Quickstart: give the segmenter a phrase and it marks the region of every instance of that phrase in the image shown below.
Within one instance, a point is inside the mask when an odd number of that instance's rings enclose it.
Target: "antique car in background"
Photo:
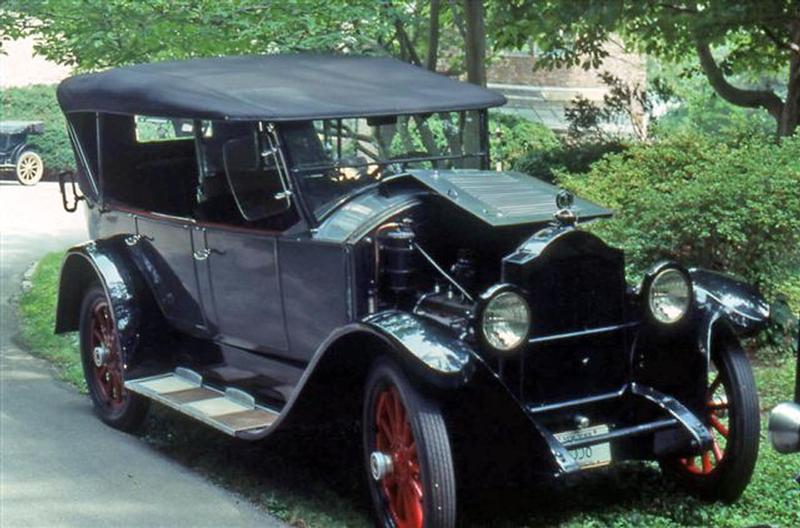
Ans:
[[[515,454],[528,458],[515,470],[544,478],[568,476],[623,460],[657,460],[689,489],[709,499],[736,500],[750,481],[759,445],[759,410],[752,372],[737,337],[758,332],[769,316],[768,306],[751,288],[721,274],[666,261],[656,262],[638,285],[626,282],[624,255],[579,225],[611,215],[610,211],[520,173],[490,171],[487,111],[506,102],[501,95],[384,57],[275,55],[204,59],[132,66],[66,79],[57,90],[80,170],[73,177],[82,195],[63,199],[85,199],[92,240],[67,251],[58,298],[56,332],[77,331],[90,395],[99,418],[115,428],[133,431],[142,421],[150,401],[157,401],[223,432],[245,440],[258,440],[289,424],[360,423],[363,431],[363,461],[378,525],[400,527],[452,527],[456,521],[456,460],[460,483],[483,478]]]
[[[40,181],[44,174],[44,164],[42,158],[36,151],[36,146],[28,141],[28,136],[42,134],[44,127],[43,123],[39,121],[0,121],[0,170],[13,170],[17,179],[22,185],[34,185]]]
[[[769,437],[773,446],[778,452],[786,454],[800,452],[800,335],[799,333],[796,346],[797,359],[794,401],[780,404],[770,413],[769,426]],[[800,474],[797,481],[800,482]]]

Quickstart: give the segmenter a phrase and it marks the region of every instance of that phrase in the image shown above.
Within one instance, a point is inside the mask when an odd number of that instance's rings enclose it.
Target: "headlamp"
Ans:
[[[488,345],[499,351],[505,352],[513,350],[522,344],[528,336],[530,328],[530,309],[524,298],[514,291],[504,290],[490,297],[481,313],[480,328],[483,338]]]

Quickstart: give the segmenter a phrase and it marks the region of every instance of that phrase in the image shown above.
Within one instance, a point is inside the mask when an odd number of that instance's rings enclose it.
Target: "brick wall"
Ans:
[[[564,68],[552,70],[533,70],[536,60],[534,54],[516,53],[504,53],[490,65],[487,74],[488,82],[494,84],[507,84],[533,86],[543,88],[572,89],[576,90],[565,90],[565,97],[571,99],[578,91],[590,99],[601,99],[606,87],[597,76],[599,72],[608,71],[632,84],[643,84],[646,79],[646,66],[644,57],[624,51],[620,44],[611,41],[604,46],[609,54],[600,68],[587,70],[580,67]]]

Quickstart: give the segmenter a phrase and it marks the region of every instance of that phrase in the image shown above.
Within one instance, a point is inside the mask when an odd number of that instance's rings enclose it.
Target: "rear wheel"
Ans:
[[[456,509],[456,490],[452,456],[445,423],[438,405],[413,387],[400,369],[390,362],[379,360],[372,369],[367,381],[363,417],[364,458],[367,469],[371,497],[379,526],[387,528],[450,528],[455,525]]]
[[[713,440],[712,448],[698,456],[670,461],[664,464],[666,470],[673,475],[689,490],[704,499],[732,502],[739,498],[750,481],[758,455],[760,427],[759,407],[756,387],[749,361],[738,343],[732,340],[714,350],[708,378],[706,417]]]
[[[138,429],[145,417],[149,406],[148,400],[136,394],[128,392],[124,386],[126,365],[123,357],[111,307],[104,291],[100,286],[94,286],[87,290],[82,303],[80,325],[80,339],[82,363],[86,382],[95,412],[102,421],[115,428],[129,432]]]
[[[25,151],[20,154],[16,164],[16,175],[20,184],[27,186],[35,185],[40,181],[44,173],[44,166],[41,158],[35,151]]]

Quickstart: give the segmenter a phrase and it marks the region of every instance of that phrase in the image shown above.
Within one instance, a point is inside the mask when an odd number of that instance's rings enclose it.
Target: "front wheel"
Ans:
[[[16,175],[20,184],[27,186],[31,186],[36,184],[42,179],[44,172],[44,165],[42,159],[36,152],[28,150],[21,153],[16,164]]]
[[[385,528],[450,528],[455,525],[456,509],[456,490],[452,456],[446,426],[440,409],[436,402],[414,388],[401,370],[391,362],[379,360],[373,367],[367,381],[363,413],[363,435],[364,457],[371,496],[378,525]]]
[[[673,460],[662,463],[665,470],[672,475],[689,490],[704,499],[732,502],[739,498],[751,479],[757,459],[760,434],[760,419],[757,392],[751,367],[744,352],[736,341],[730,340],[714,349],[708,377],[706,419],[713,440],[711,449],[696,457]]]
[[[84,297],[81,308],[80,325],[80,339],[81,355],[85,379],[95,412],[102,421],[115,428],[130,432],[139,428],[143,422],[149,406],[148,400],[141,396],[127,391],[124,386],[126,366],[114,320],[111,305],[103,289],[99,286],[89,287]]]

